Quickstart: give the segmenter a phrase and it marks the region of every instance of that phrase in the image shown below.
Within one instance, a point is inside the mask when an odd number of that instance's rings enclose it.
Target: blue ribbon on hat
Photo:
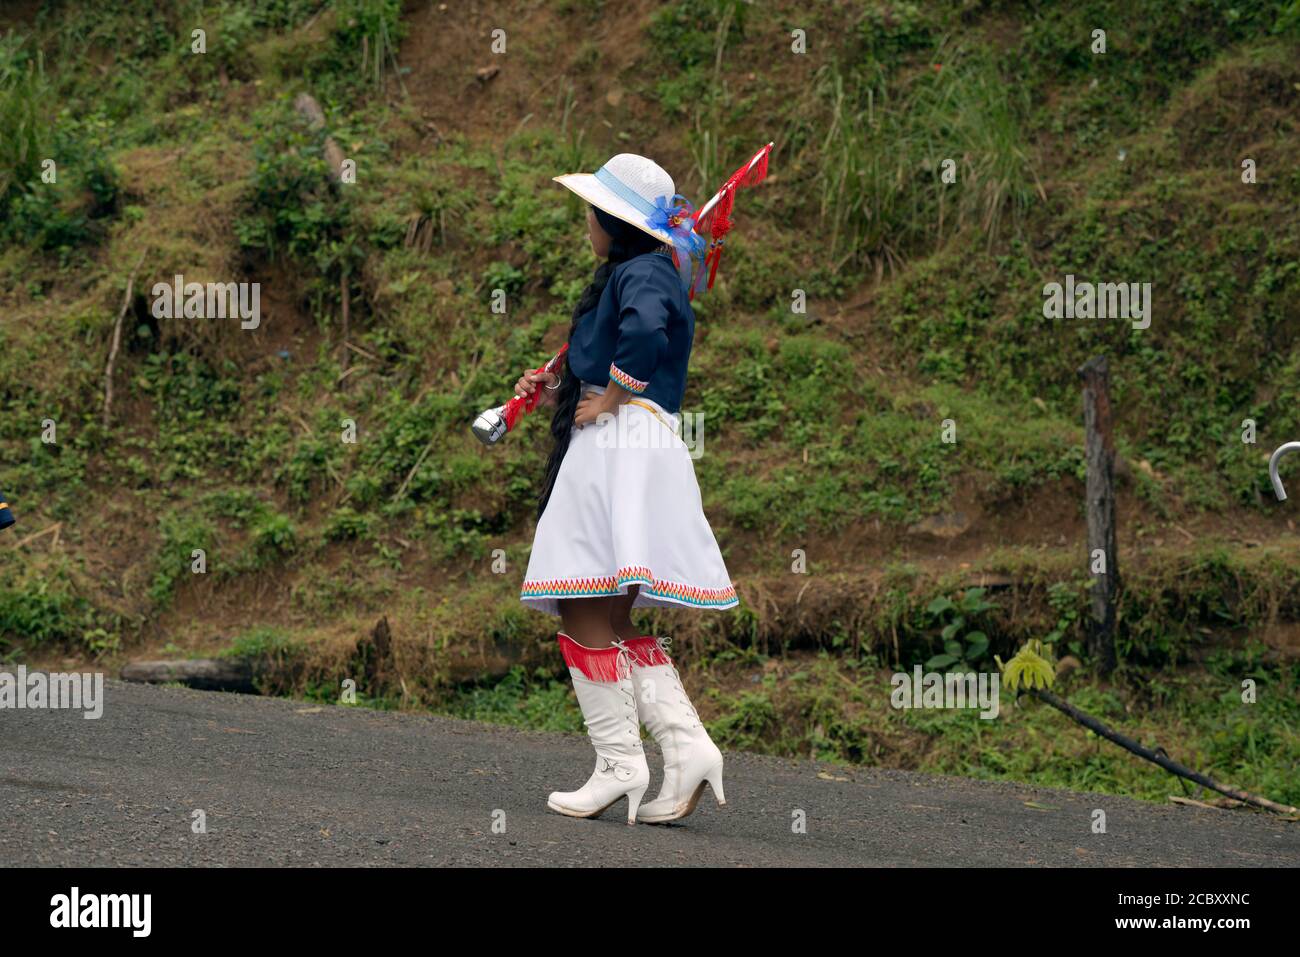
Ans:
[[[652,203],[631,189],[603,165],[593,176],[614,194],[645,216],[645,225],[651,229],[668,233],[677,252],[679,277],[686,290],[692,287],[694,261],[698,259],[702,266],[707,250],[705,242],[692,228],[694,207],[682,194],[657,196]]]

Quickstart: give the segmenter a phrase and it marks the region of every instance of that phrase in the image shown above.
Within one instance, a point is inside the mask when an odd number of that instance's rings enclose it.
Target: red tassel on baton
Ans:
[[[696,214],[694,230],[702,235],[707,231],[710,238],[709,251],[706,257],[708,268],[707,289],[711,289],[714,283],[724,242],[723,238],[733,225],[731,217],[736,193],[739,189],[757,184],[767,177],[768,157],[775,143],[769,143],[757,152],[748,162],[733,173],[709,202]],[[691,288],[690,298],[694,299],[695,289]]]
[[[503,405],[486,410],[477,417],[472,426],[472,432],[486,445],[492,445],[499,441],[509,430],[513,429],[522,415],[535,409],[541,396],[541,387],[526,397],[516,396]],[[566,342],[553,357],[533,372],[538,373],[556,373],[569,347]]]

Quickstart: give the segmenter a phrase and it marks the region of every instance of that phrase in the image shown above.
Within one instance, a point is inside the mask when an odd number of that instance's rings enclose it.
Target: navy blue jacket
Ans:
[[[6,501],[5,501],[3,493],[0,493],[0,529],[6,528],[16,523],[14,519]]]
[[[653,251],[616,265],[595,308],[581,317],[572,335],[568,357],[573,371],[584,382],[602,384],[609,381],[659,404],[669,413],[679,412],[683,396],[695,325],[694,313],[669,254]]]

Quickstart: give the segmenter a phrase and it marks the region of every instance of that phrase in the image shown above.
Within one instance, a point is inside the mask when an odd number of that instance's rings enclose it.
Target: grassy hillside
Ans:
[[[593,266],[579,204],[549,179],[629,150],[654,156],[697,203],[761,143],[776,140],[769,181],[743,197],[716,289],[702,302],[685,409],[704,413],[704,454],[696,463],[707,511],[743,599],[734,613],[646,615],[646,628],[674,634],[707,719],[728,746],[1164,795],[1170,783],[1040,711],[1011,712],[993,726],[964,715],[890,712],[886,674],[934,656],[945,617],[931,602],[983,583],[993,606],[976,617],[992,642],[975,664],[1037,636],[1079,653],[1087,586],[1078,365],[1096,353],[1109,356],[1120,458],[1121,671],[1108,682],[1075,676],[1079,702],[1245,786],[1300,801],[1300,576],[1294,518],[1267,485],[1268,452],[1300,434],[1300,5],[1294,0],[1124,2],[596,3],[461,5],[373,0],[90,4],[7,4],[0,44],[0,483],[21,522],[0,541],[0,657],[42,663],[224,653],[262,661],[266,690],[334,697],[341,676],[366,671],[363,700],[552,727],[580,726],[555,667],[552,621],[517,604],[548,435],[537,420],[488,453],[469,437],[468,422],[563,341],[570,311]],[[1069,273],[1085,281],[1151,283],[1150,328],[1115,319],[1044,319],[1043,287]],[[190,282],[260,282],[263,322],[154,318],[152,287],[180,273]],[[393,655],[382,675],[367,669],[366,637],[381,616],[392,626]],[[356,183],[330,183],[326,135],[356,164]],[[104,369],[132,275],[107,420]],[[293,104],[307,92],[324,107],[326,129],[312,129]],[[1243,675],[1269,690],[1252,710],[1236,696]],[[795,550],[807,553],[808,575],[790,572]]]

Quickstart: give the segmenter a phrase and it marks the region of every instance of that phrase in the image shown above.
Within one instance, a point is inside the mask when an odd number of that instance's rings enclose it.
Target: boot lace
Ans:
[[[628,732],[639,747],[640,743],[639,723],[635,695],[635,683],[632,679],[632,663],[636,658],[634,653],[622,639],[615,639],[611,645],[619,650],[616,659],[616,672],[619,678],[619,690],[626,698],[625,718],[629,721]],[[626,686],[623,679],[627,679]]]
[[[667,661],[674,680],[675,687],[680,696],[679,701],[688,709],[694,720],[696,728],[702,728],[703,724],[682,685],[679,673],[670,654],[671,636],[665,636],[655,638]]]

